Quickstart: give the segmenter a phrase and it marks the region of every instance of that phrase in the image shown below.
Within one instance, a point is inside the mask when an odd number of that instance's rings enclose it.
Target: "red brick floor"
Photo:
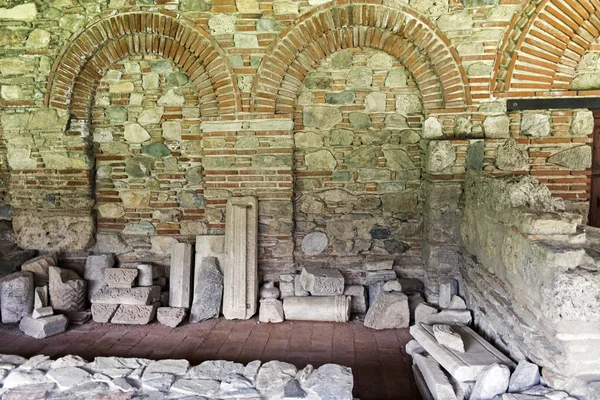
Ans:
[[[27,357],[42,353],[54,358],[69,354],[76,354],[90,360],[99,355],[110,356],[142,357],[151,359],[184,358],[196,365],[206,360],[222,359],[246,363],[256,359],[264,361],[277,360],[289,362],[302,369],[308,363],[318,366],[331,362],[351,367],[355,378],[355,396],[363,400],[373,399],[416,400],[420,398],[412,377],[410,357],[404,353],[404,345],[411,339],[407,329],[376,331],[364,327],[361,322],[331,323],[288,321],[280,324],[259,324],[256,319],[245,321],[231,321],[220,319],[197,324],[186,324],[173,329],[155,323],[145,326],[135,326],[88,323],[70,328],[66,333],[42,340],[37,340],[23,335],[15,325],[0,325],[0,353],[21,355]]]

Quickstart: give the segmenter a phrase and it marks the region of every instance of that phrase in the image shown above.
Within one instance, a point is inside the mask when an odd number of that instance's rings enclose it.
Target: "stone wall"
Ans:
[[[547,369],[563,375],[594,374],[600,372],[597,331],[600,324],[599,304],[600,282],[597,276],[598,253],[591,249],[598,243],[594,231],[586,233],[579,224],[581,216],[561,211],[563,200],[552,196],[548,188],[531,177],[495,178],[481,173],[469,172],[465,184],[465,204],[461,226],[462,246],[460,258],[460,269],[462,276],[462,289],[469,307],[474,313],[474,324],[497,345],[516,359],[530,359]]]
[[[222,233],[225,225],[223,209],[228,196],[255,195],[259,200],[261,272],[270,277],[295,268],[295,263],[333,261],[360,282],[366,259],[393,258],[400,274],[435,280],[456,272],[461,187],[467,169],[484,170],[492,174],[530,174],[546,184],[554,195],[564,198],[568,209],[587,214],[592,116],[588,110],[547,110],[507,113],[507,97],[593,96],[600,87],[595,64],[600,24],[595,15],[597,5],[582,1],[550,0],[539,4],[533,1],[491,0],[330,1],[306,0],[42,0],[26,2],[8,1],[0,9],[0,195],[15,214],[14,225],[20,246],[42,250],[86,250],[115,252],[124,261],[165,258],[169,244],[176,240],[190,241],[197,233]],[[301,250],[304,236],[318,232],[327,234],[327,248],[317,256]]]

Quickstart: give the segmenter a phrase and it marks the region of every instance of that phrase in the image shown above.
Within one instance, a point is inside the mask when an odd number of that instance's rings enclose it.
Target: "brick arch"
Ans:
[[[472,101],[466,82],[466,74],[458,59],[458,54],[450,47],[450,43],[434,25],[411,9],[402,7],[392,8],[380,5],[366,4],[347,4],[347,0],[338,0],[333,4],[326,4],[302,16],[299,22],[283,31],[278,38],[270,47],[266,57],[258,71],[258,78],[254,85],[255,100],[254,111],[263,113],[291,114],[301,85],[308,72],[320,64],[324,58],[342,49],[364,47],[383,51],[398,59],[413,76],[420,90],[426,112],[442,108],[465,108]]]
[[[55,62],[53,69],[53,78],[48,82],[47,106],[62,109],[70,110],[72,115],[79,119],[88,119],[95,90],[105,71],[116,62],[128,56],[138,54],[157,54],[172,61],[188,75],[199,96],[203,116],[213,116],[237,113],[241,104],[237,85],[232,77],[232,71],[220,48],[202,28],[174,13],[168,12],[155,13],[135,11],[125,13],[112,14],[93,21],[72,40]]]
[[[600,2],[585,0],[566,1],[562,0],[543,0],[537,4],[527,1],[515,15],[509,25],[513,28],[508,30],[501,45],[496,59],[493,92],[521,92],[521,96],[539,91],[555,91],[568,90],[573,79],[579,62],[594,40],[600,36]]]

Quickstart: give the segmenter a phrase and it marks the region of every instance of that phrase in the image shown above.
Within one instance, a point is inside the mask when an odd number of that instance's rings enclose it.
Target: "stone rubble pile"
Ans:
[[[277,361],[271,361],[263,364],[257,360],[245,365],[228,361],[207,361],[192,367],[188,361],[171,359],[156,361],[141,358],[97,357],[91,363],[78,356],[69,355],[54,361],[43,355],[34,356],[30,359],[11,355],[0,355],[0,397],[8,399],[38,399],[43,398],[76,400],[99,399],[207,399],[269,399],[352,400],[353,376],[350,368],[334,364],[326,364],[316,369],[309,365],[299,371],[293,364]]]
[[[522,360],[517,365],[469,327],[472,321],[471,314],[464,301],[458,294],[458,282],[452,279],[441,281],[439,288],[438,307],[422,302],[417,306],[415,312],[415,324],[410,327],[410,332],[414,339],[406,345],[406,352],[413,357],[413,371],[418,388],[424,400],[537,400],[548,399],[577,400],[566,392],[552,389],[540,376],[540,368],[535,364]]]

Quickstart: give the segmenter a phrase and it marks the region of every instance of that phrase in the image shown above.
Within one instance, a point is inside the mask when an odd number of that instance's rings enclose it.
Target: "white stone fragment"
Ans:
[[[400,292],[402,291],[402,287],[398,280],[391,280],[384,283],[382,290],[386,292],[393,292],[395,291]]]
[[[86,360],[79,356],[75,355],[68,355],[58,359],[54,361],[50,364],[50,368],[53,369],[68,367],[85,367],[88,363]]]
[[[411,356],[415,354],[426,354],[425,350],[417,341],[413,339],[406,344],[405,349],[406,353]]]
[[[191,277],[192,255],[193,247],[188,243],[177,243],[172,245],[170,276],[170,281],[171,287],[175,290],[170,290],[169,306],[181,308],[189,308],[191,300]]]
[[[213,397],[219,390],[220,386],[220,382],[216,380],[204,379],[179,379],[172,385],[171,390],[175,392],[181,393],[192,396],[208,396]]]
[[[172,385],[175,380],[175,376],[170,374],[164,373],[148,373],[144,372],[142,379],[142,384],[143,388],[148,389],[152,389],[163,392],[169,391]]]
[[[440,311],[439,310],[433,306],[430,305],[426,303],[421,303],[416,307],[415,312],[415,323],[420,323],[425,321],[425,320],[429,315],[436,314]]]
[[[410,320],[410,314],[408,302],[408,298],[404,293],[398,292],[383,292],[377,296],[374,304],[369,309],[365,317],[364,326],[374,329],[391,329],[408,328]]]
[[[22,386],[32,385],[47,382],[50,380],[46,377],[46,373],[40,370],[35,369],[28,372],[16,370],[11,371],[4,381],[3,385],[3,389],[8,389],[17,387]]]
[[[423,318],[422,322],[431,325],[436,324],[459,325],[467,325],[471,324],[472,320],[472,316],[470,310],[450,310],[446,309],[448,310],[443,310],[438,313],[428,315]]]
[[[68,389],[74,386],[82,383],[87,380],[91,379],[91,375],[86,371],[78,367],[64,367],[62,368],[53,369],[48,372],[47,377],[52,381],[56,383],[61,390]]]
[[[260,299],[259,317],[259,321],[265,323],[279,323],[284,321],[284,315],[283,304],[281,300],[272,298],[268,299]]]
[[[206,361],[197,366],[190,368],[186,375],[186,378],[192,379],[216,380],[221,381],[231,374],[236,374],[243,373],[244,369],[244,365],[243,364],[220,360],[214,361]]]
[[[429,389],[421,372],[416,364],[413,364],[412,367],[415,383],[420,394],[421,394],[422,400],[435,400]]]
[[[421,372],[429,390],[436,400],[457,400],[453,388],[451,384],[438,363],[432,356],[424,356],[420,354],[413,354],[413,360]]]
[[[460,335],[455,331],[448,325],[437,324],[433,326],[433,332],[435,337],[439,344],[443,345],[450,349],[460,352],[464,353],[464,343]]]
[[[270,361],[262,365],[257,375],[255,387],[263,397],[270,398],[281,393],[282,395],[284,386],[289,380],[294,379],[298,368],[291,364],[279,361]]]
[[[133,282],[138,274],[138,270],[131,268],[105,268],[104,271],[104,281],[109,287],[118,288],[130,288],[133,286]]]
[[[470,400],[492,400],[495,396],[504,394],[508,388],[510,375],[510,370],[506,365],[496,364],[491,364],[482,370],[478,376],[470,398]]]
[[[539,384],[540,382],[540,378],[539,367],[535,364],[526,361],[522,361],[518,363],[517,367],[511,376],[508,391],[512,393],[521,392]]]
[[[25,371],[29,371],[35,369],[39,369],[40,365],[41,364],[45,362],[49,359],[49,357],[44,355],[36,355],[25,362],[19,366],[19,369]]]
[[[52,316],[35,319],[31,317],[24,317],[19,324],[19,329],[25,334],[37,339],[41,339],[61,333],[66,330],[68,323],[68,319],[63,315],[54,315]]]
[[[182,322],[185,317],[187,312],[185,308],[163,307],[159,307],[157,310],[157,318],[158,322],[164,325],[174,328],[178,326]]]
[[[300,279],[303,289],[310,292],[314,296],[333,296],[343,294],[344,288],[344,279],[339,270],[331,268],[315,267],[303,267]]]
[[[166,360],[153,361],[148,364],[144,372],[144,373],[166,373],[174,375],[183,375],[187,372],[190,365],[189,361],[181,359],[164,359]]]

